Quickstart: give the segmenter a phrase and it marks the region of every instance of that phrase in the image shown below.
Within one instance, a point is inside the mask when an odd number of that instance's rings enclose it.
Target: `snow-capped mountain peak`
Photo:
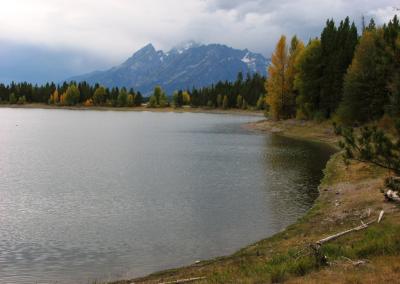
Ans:
[[[121,87],[132,88],[145,94],[150,94],[153,89],[156,85],[161,85],[170,95],[174,90],[196,87],[202,87],[210,85],[222,80],[234,81],[240,71],[244,74],[251,73],[259,73],[266,76],[266,69],[269,61],[260,54],[253,53],[246,49],[242,50],[232,48],[225,45],[215,44],[203,45],[193,41],[189,41],[178,45],[167,52],[160,50],[157,51],[153,45],[149,44],[136,52],[122,64],[105,71],[94,72],[69,79],[76,81],[86,81],[92,84],[98,83],[110,87]]]

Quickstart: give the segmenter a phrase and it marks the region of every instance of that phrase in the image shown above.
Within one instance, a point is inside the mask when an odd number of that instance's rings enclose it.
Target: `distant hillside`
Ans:
[[[217,44],[203,45],[192,42],[189,42],[179,47],[175,47],[168,52],[157,51],[151,43],[147,45],[135,53],[123,63],[106,71],[98,71],[70,78],[67,80],[82,81],[86,81],[93,84],[99,83],[107,87],[122,87],[133,88],[145,94],[149,94],[156,85],[161,85],[169,94],[178,89],[207,86],[222,80],[234,81],[240,71],[244,74],[251,73],[259,73],[266,76],[266,68],[269,62],[265,57],[260,54],[254,53],[246,49],[242,50],[234,49],[224,45]]]

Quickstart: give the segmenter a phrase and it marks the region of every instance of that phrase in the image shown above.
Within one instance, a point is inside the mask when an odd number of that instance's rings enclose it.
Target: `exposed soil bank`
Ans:
[[[172,281],[201,277],[201,279],[189,283],[275,283],[279,282],[300,283],[399,283],[400,275],[400,208],[392,203],[385,202],[380,190],[387,173],[381,169],[357,162],[346,166],[339,153],[332,156],[328,162],[324,171],[324,177],[319,187],[320,195],[312,209],[302,218],[282,232],[247,247],[232,255],[202,262],[186,267],[156,273],[140,279],[118,281],[114,284],[137,283],[187,283]],[[249,124],[244,127],[258,131],[267,131],[290,137],[322,142],[335,147],[338,139],[334,134],[330,123],[301,122],[294,120],[275,122],[265,120],[260,122]],[[324,252],[328,257],[329,265],[317,268],[313,263],[313,258],[305,253],[310,244],[335,233],[360,225],[361,220],[368,221],[377,217],[380,210],[385,210],[385,215],[382,223],[372,225],[366,230],[355,232],[332,242],[324,248]],[[354,265],[355,261],[361,259],[366,260],[363,265]]]

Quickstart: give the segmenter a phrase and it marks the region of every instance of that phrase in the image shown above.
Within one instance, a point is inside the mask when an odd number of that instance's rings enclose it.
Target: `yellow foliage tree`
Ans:
[[[85,101],[84,104],[85,107],[89,107],[93,106],[93,100],[91,99],[89,99]]]
[[[288,55],[288,49],[286,43],[286,37],[282,35],[276,47],[271,59],[271,64],[268,69],[268,79],[266,83],[266,87],[268,95],[266,101],[269,106],[269,110],[270,114],[273,119],[278,120],[284,117],[285,105],[286,99],[287,101],[289,87],[287,81]]]
[[[59,102],[59,94],[57,90],[55,90],[53,94],[53,98],[54,104],[58,104]]]
[[[48,103],[51,104],[58,104],[59,102],[59,95],[57,90],[55,90],[52,95],[51,93],[50,96]]]
[[[294,85],[295,78],[298,72],[298,67],[297,62],[299,58],[305,47],[303,42],[295,36],[293,36],[289,50],[289,55],[286,75],[288,86],[288,102],[287,100],[288,108],[288,113],[285,114],[293,118],[296,114],[296,103],[297,91]]]
[[[131,107],[134,106],[134,96],[133,94],[129,94],[127,98],[127,106]]]
[[[189,105],[191,100],[190,96],[188,92],[184,91],[182,95],[183,97],[183,105]]]

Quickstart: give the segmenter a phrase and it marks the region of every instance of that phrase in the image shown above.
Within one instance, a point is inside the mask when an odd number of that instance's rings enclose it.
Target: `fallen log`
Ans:
[[[391,190],[389,190],[384,194],[386,199],[390,201],[394,201],[395,202],[400,203],[400,197],[398,193],[398,192]]]
[[[359,231],[365,229],[371,224],[375,222],[377,220],[374,220],[370,222],[364,224],[364,223],[357,227],[350,229],[322,239],[317,242],[317,245],[322,246],[323,244],[338,238],[342,236],[355,231]]]
[[[331,241],[349,233],[356,231],[359,231],[365,229],[370,225],[376,222],[380,223],[381,219],[382,220],[384,213],[384,211],[382,210],[379,215],[377,220],[373,220],[369,222],[365,223],[361,221],[363,223],[359,226],[342,232],[327,237],[316,242],[316,244],[320,246],[327,242]]]
[[[379,215],[377,219],[369,222],[365,223],[361,221],[361,225],[356,227],[327,237],[318,241],[314,244],[311,245],[311,248],[314,252],[315,257],[319,265],[324,265],[328,264],[326,256],[322,255],[321,253],[321,249],[322,245],[328,242],[336,239],[349,233],[362,230],[368,228],[370,224],[376,223],[374,222],[380,223],[383,217],[384,213],[383,209]]]

